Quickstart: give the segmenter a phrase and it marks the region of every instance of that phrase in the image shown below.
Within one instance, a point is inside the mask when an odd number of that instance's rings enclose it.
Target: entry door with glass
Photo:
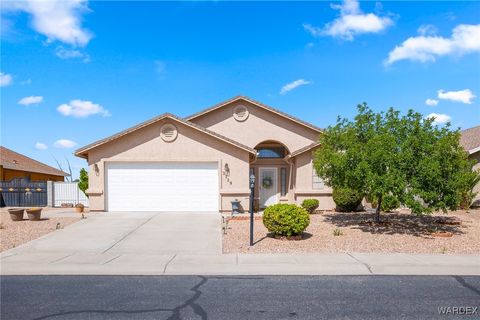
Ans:
[[[264,208],[270,205],[278,203],[277,171],[277,168],[259,167],[259,174],[260,178],[258,182],[259,184],[259,202],[260,208]]]

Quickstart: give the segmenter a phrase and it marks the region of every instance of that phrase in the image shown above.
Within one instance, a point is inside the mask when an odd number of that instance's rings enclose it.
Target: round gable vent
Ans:
[[[244,121],[248,118],[249,114],[249,112],[246,106],[242,105],[239,105],[235,107],[233,111],[233,117],[238,121]]]
[[[167,123],[168,124],[164,124],[161,128],[161,138],[166,142],[170,142],[175,140],[178,134],[177,129],[173,124]]]

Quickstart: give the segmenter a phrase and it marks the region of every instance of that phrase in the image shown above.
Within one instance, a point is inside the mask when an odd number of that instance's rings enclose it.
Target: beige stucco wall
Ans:
[[[291,153],[314,142],[318,141],[319,132],[304,126],[298,123],[264,109],[244,100],[240,100],[200,116],[191,120],[191,121],[211,130],[248,146],[254,148],[260,143],[269,140],[277,141],[283,144],[288,148]],[[247,119],[243,121],[238,121],[232,116],[235,107],[241,104],[245,106],[249,109],[249,115]]]
[[[332,210],[336,207],[332,197],[332,189],[326,186],[322,189],[313,189],[313,170],[312,151],[305,152],[294,158],[296,170],[294,197],[296,203],[300,205],[303,200],[309,198],[319,199],[319,210]]]
[[[89,196],[91,210],[105,210],[105,163],[112,161],[154,161],[165,162],[172,161],[177,162],[182,161],[186,162],[215,161],[219,163],[220,189],[219,201],[221,210],[231,210],[230,201],[235,198],[241,200],[244,207],[248,210],[248,194],[249,152],[185,125],[170,119],[166,119],[145,127],[112,141],[90,150],[88,154],[89,172]],[[160,136],[160,128],[166,122],[176,125],[178,132],[178,137],[172,142],[164,142]],[[230,169],[230,175],[226,176],[223,171],[226,163]],[[98,165],[98,171],[94,168]]]

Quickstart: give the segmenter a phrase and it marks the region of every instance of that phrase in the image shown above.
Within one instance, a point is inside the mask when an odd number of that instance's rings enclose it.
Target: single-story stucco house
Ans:
[[[460,143],[463,147],[469,154],[469,159],[473,160],[474,162],[473,170],[480,171],[480,126],[477,126],[461,131]],[[477,194],[473,202],[473,206],[480,206],[480,182],[475,186],[473,191],[477,193]]]
[[[0,181],[9,181],[18,178],[23,178],[32,181],[64,181],[65,176],[69,176],[69,174],[19,153],[0,145]]]
[[[260,209],[275,203],[300,203],[307,198],[317,198],[320,202],[320,209],[333,209],[335,205],[332,198],[332,191],[317,177],[312,164],[312,152],[319,147],[318,140],[322,130],[316,126],[244,96],[238,96],[185,118],[166,113],[118,133],[85,146],[75,151],[75,155],[89,161],[89,187],[87,191],[91,210],[106,211],[210,211],[230,212],[232,208],[231,200],[238,199],[243,210],[249,210],[249,177],[253,172],[256,177],[255,194],[255,205]]]

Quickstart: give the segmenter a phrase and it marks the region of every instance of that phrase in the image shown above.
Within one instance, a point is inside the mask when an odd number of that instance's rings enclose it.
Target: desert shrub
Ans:
[[[263,222],[266,228],[275,235],[288,236],[300,235],[308,226],[310,222],[310,218],[308,213],[305,209],[292,204],[276,204],[265,208],[263,215]]]
[[[311,214],[319,207],[319,200],[315,199],[306,199],[302,202],[301,206]]]
[[[356,211],[361,202],[363,198],[363,194],[360,192],[350,188],[344,187],[339,188],[334,188],[333,193],[333,199],[337,207],[341,211]]]

